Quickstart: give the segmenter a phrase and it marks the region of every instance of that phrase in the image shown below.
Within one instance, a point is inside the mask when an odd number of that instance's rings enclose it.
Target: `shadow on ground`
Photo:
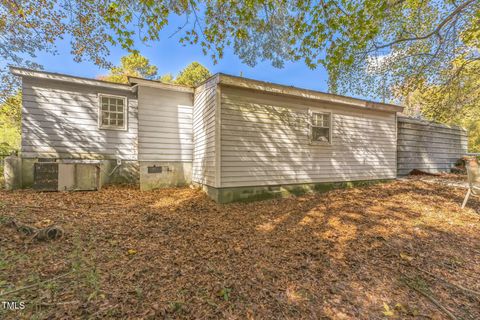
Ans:
[[[480,203],[476,198],[469,201],[469,209],[461,210],[459,206],[465,190],[414,179],[361,188],[246,204],[217,205],[199,191],[191,189],[168,189],[143,193],[131,188],[108,188],[98,192],[58,193],[0,192],[0,213],[3,220],[13,217],[25,223],[40,224],[57,223],[65,228],[66,236],[58,241],[46,243],[33,242],[4,225],[0,226],[0,293],[61,275],[67,276],[0,298],[27,302],[27,308],[22,311],[0,311],[0,315],[9,318],[51,317],[124,318],[206,318],[257,319],[300,318],[366,319],[426,317],[436,319],[448,318],[447,312],[464,319],[480,319],[480,214]]]

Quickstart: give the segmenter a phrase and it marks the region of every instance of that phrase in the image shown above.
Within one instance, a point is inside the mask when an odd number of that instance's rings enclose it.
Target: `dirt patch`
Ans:
[[[97,192],[55,193],[37,193],[30,191],[0,192],[0,219],[6,220],[13,217],[24,223],[37,226],[55,223],[65,230],[62,240],[36,242],[1,224],[0,229],[0,301],[24,302],[26,309],[18,311],[0,310],[0,318],[130,318],[134,319],[183,318],[277,319],[282,318],[370,319],[422,317],[436,319],[449,318],[446,310],[460,319],[480,319],[480,229],[480,200],[472,197],[466,210],[459,209],[465,189],[417,180],[405,180],[368,187],[245,204],[217,205],[200,191],[191,189],[171,189],[143,192],[130,188],[113,187]],[[32,287],[2,296],[6,292],[34,284]]]

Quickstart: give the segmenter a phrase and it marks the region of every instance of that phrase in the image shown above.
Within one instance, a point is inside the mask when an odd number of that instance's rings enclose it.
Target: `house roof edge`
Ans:
[[[10,67],[10,72],[14,75],[22,77],[42,79],[49,80],[80,84],[93,86],[97,86],[120,90],[132,91],[132,87],[128,84],[124,84],[95,79],[81,77],[65,74],[42,71],[25,68],[17,67]]]
[[[219,73],[219,79],[218,83],[222,85],[230,86],[261,91],[274,94],[285,95],[313,100],[318,100],[337,104],[348,105],[354,107],[359,107],[369,109],[394,112],[403,112],[404,107],[392,104],[376,102],[350,97],[318,91],[273,83],[252,79],[230,75],[229,74]]]

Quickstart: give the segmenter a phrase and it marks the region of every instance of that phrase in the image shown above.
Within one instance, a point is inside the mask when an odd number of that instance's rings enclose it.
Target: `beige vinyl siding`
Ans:
[[[97,87],[89,85],[75,84],[49,80],[24,77],[22,88],[23,92],[22,103],[22,144],[21,151],[23,157],[91,158],[100,159],[114,159],[137,160],[137,132],[138,128],[137,115],[137,99],[129,90],[120,90]],[[98,93],[128,97],[128,130],[104,130],[98,128]]]
[[[140,161],[159,161],[192,162],[192,157],[193,140],[192,135],[192,121],[193,95],[190,93],[179,92],[143,86],[138,86],[138,113],[139,123],[138,138],[139,150],[138,152]]]
[[[459,127],[450,127],[442,124],[438,124],[425,121],[416,120],[404,117],[398,117],[398,175],[405,175],[414,169],[416,169],[431,173],[435,173],[444,171],[448,171],[455,165],[456,161],[464,155],[467,151],[467,134],[465,130]]]
[[[209,186],[215,186],[216,168],[216,116],[217,92],[216,77],[214,77],[195,89],[195,93],[193,115],[193,137],[194,141],[193,152],[193,158],[192,181]]]
[[[221,124],[221,187],[227,187],[271,185],[362,180],[396,178],[396,113],[360,109],[316,102],[304,99],[292,98],[228,87],[222,87]],[[332,145],[311,145],[309,138],[308,109],[315,111],[332,113]]]

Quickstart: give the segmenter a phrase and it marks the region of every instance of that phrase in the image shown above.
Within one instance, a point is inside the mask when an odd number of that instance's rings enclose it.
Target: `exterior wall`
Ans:
[[[108,184],[137,184],[139,177],[139,168],[138,161],[132,160],[122,161],[121,165],[118,165],[116,160],[99,160],[98,163],[100,167],[100,186]],[[37,161],[38,163],[38,158],[21,158],[21,160],[15,164],[19,166],[20,176],[15,179],[19,179],[21,188],[31,188],[34,182],[34,166]],[[60,160],[57,161],[61,163],[68,160],[58,159]]]
[[[22,159],[18,157],[14,156],[9,156],[4,159],[4,169],[3,167],[5,189],[9,190],[22,189]]]
[[[326,192],[334,189],[360,187],[390,181],[390,179],[385,179],[381,180],[367,180],[363,181],[359,180],[355,181],[335,182],[326,182],[314,183],[281,185],[269,186],[258,186],[238,187],[216,188],[203,185],[202,188],[208,195],[218,203],[247,202],[277,198],[287,197],[293,195],[299,195],[316,192]]]
[[[192,129],[193,107],[193,95],[189,93],[179,92],[144,86],[139,85],[138,90],[138,98],[139,102],[138,111],[139,124],[138,137],[138,153],[140,169],[140,186],[142,190],[148,190],[165,187],[188,185],[191,181],[191,171],[193,155],[193,138]],[[161,172],[149,172],[149,167],[161,167]]]
[[[138,161],[122,161],[120,166],[116,160],[92,160],[99,168],[99,179],[100,187],[106,184],[138,184],[139,168]],[[31,188],[34,183],[34,169],[35,163],[39,162],[39,158],[23,158],[14,156],[10,156],[5,159],[5,168],[4,172],[5,186],[7,190],[11,190],[25,188]],[[77,163],[81,165],[86,164],[84,160],[79,161],[68,159],[54,159],[60,164],[64,163],[69,164]],[[84,178],[82,170],[75,172],[75,177],[71,176],[70,178],[80,181]],[[75,187],[82,187],[80,184]],[[65,177],[59,177],[60,180]]]
[[[208,81],[196,88],[194,98],[193,121],[193,141],[194,139],[193,156],[192,181],[203,185],[216,186],[216,154],[216,149],[217,145],[216,141],[218,132],[216,127],[217,113],[217,81],[216,77],[212,77]]]
[[[100,181],[101,185],[110,184],[139,184],[139,165],[137,160],[130,161],[122,161],[122,165],[118,165],[115,160],[102,160],[100,168]]]
[[[139,161],[140,169],[140,190],[149,190],[161,188],[183,186],[190,185],[192,173],[192,162],[180,162],[148,161],[150,162]],[[162,172],[153,173],[148,170],[152,167],[161,167]]]
[[[407,175],[411,170],[416,169],[431,173],[435,173],[443,171],[449,171],[455,164],[457,160],[467,153],[467,134],[465,130],[459,127],[452,127],[445,125],[422,121],[404,117],[398,117],[398,175]]]
[[[96,159],[100,161],[102,183],[136,182],[139,176],[142,190],[164,187],[186,185],[192,183],[199,184],[217,194],[220,201],[225,202],[262,196],[266,193],[283,194],[283,189],[294,192],[307,186],[315,189],[318,184],[393,179],[397,172],[397,119],[394,112],[344,106],[335,103],[271,93],[219,84],[217,75],[195,89],[195,94],[139,85],[137,94],[125,90],[106,88],[83,84],[73,84],[45,79],[23,78],[23,99],[21,180],[24,187],[33,184],[33,167],[38,158],[77,159]],[[104,130],[98,128],[98,93],[127,96],[129,105],[128,130]],[[332,145],[312,145],[309,140],[308,110],[332,112]],[[399,126],[406,131],[398,146],[405,142],[405,150],[399,148],[398,159],[410,163],[413,156],[401,152],[412,152],[409,137],[412,123]],[[436,146],[439,142],[427,135],[420,140]],[[441,134],[444,139],[453,129],[444,127]],[[149,172],[150,167],[162,167],[161,172]],[[452,138],[452,142],[459,140],[466,143],[466,138]],[[443,153],[440,147],[434,152]],[[247,187],[257,187],[254,192]],[[117,159],[123,160],[117,165]]]
[[[68,83],[49,80],[23,77],[22,140],[21,155],[25,158],[65,158],[137,160],[137,135],[138,129],[136,97],[130,91],[111,89],[94,86]],[[99,129],[98,124],[99,111],[98,98],[99,93],[127,96],[128,100],[128,130],[109,130]]]
[[[141,161],[162,161],[185,162],[191,162],[193,157],[192,119],[193,101],[193,94],[187,93],[169,91],[151,87],[138,86],[138,119],[139,123],[138,134],[138,159]]]
[[[221,92],[221,187],[258,186],[387,179],[396,178],[396,116],[394,112],[367,110],[317,102],[310,100],[280,96],[230,87],[222,87]],[[312,145],[309,140],[308,109],[332,112],[332,145]]]

